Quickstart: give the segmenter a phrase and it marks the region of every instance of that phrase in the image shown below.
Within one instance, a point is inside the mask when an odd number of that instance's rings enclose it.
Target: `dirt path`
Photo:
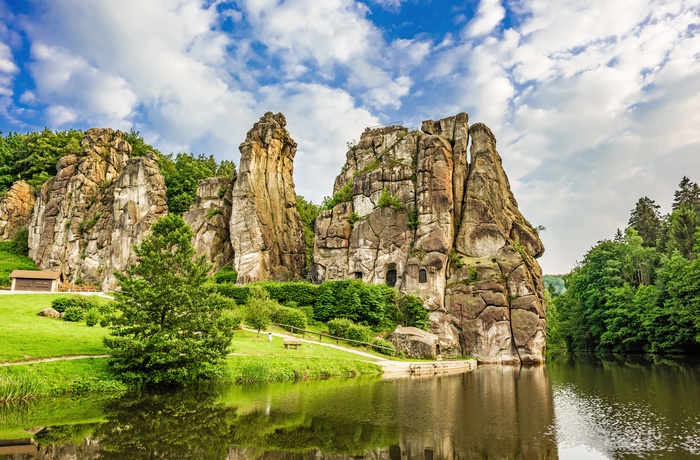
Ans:
[[[110,356],[108,355],[76,355],[74,356],[68,356],[58,357],[46,358],[24,361],[4,363],[0,363],[0,367],[6,366],[19,365],[40,363],[58,361],[72,360],[92,358],[105,358]]]

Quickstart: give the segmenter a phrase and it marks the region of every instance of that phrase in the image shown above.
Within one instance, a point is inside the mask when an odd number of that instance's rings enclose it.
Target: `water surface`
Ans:
[[[645,359],[616,359],[578,358],[550,361],[547,366],[531,367],[483,366],[471,373],[433,378],[384,380],[380,379],[330,380],[169,393],[133,393],[114,398],[49,399],[27,404],[0,407],[0,438],[34,437],[36,454],[8,454],[6,459],[22,460],[34,458],[59,459],[334,459],[356,458],[379,459],[442,459],[671,458],[700,458],[700,364],[688,361],[651,362]]]

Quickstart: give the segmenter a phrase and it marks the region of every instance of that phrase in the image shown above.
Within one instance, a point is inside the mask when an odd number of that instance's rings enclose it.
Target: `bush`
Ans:
[[[240,329],[243,320],[242,316],[229,309],[223,309],[221,315],[223,319],[224,317],[227,322],[227,327],[234,329]]]
[[[283,306],[280,306],[275,308],[271,316],[273,322],[290,326],[293,326],[300,329],[305,329],[307,326],[307,317],[303,312],[297,309]]]
[[[349,327],[355,323],[351,320],[346,318],[337,318],[331,320],[327,323],[329,334],[336,337],[346,338]]]
[[[230,283],[236,283],[237,279],[237,271],[230,266],[226,265],[219,270],[214,276],[215,281],[217,284]]]
[[[252,286],[250,290],[250,296],[246,307],[245,320],[250,327],[257,330],[259,335],[261,330],[266,328],[270,324],[273,311],[280,307],[277,302],[269,298],[269,293],[259,286]]]
[[[319,286],[308,282],[262,282],[253,284],[262,287],[269,293],[271,299],[277,300],[280,304],[287,304],[292,301],[298,305],[308,306],[315,304],[318,296]]]
[[[302,306],[296,308],[303,313],[306,317],[307,318],[307,322],[311,322],[314,321],[314,311],[312,306]]]
[[[380,353],[388,355],[392,355],[394,351],[394,347],[392,343],[388,341],[381,338],[376,337],[371,340],[372,348]],[[386,348],[379,348],[384,347]]]
[[[346,334],[346,338],[352,340],[363,342],[369,342],[371,337],[371,330],[369,327],[356,324],[353,324],[348,327]]]
[[[68,307],[65,311],[62,318],[66,321],[75,322],[79,322],[83,320],[85,313],[81,308],[75,307]]]
[[[87,326],[90,327],[95,326],[100,320],[100,315],[99,311],[95,308],[91,308],[85,315],[85,321]]]
[[[19,255],[28,255],[28,231],[27,227],[21,227],[15,231],[11,241],[11,250],[14,254]]]
[[[399,321],[403,326],[410,326],[425,330],[429,329],[430,323],[427,316],[429,316],[428,312],[425,308],[422,300],[415,296],[401,294],[398,299]]]
[[[71,297],[60,297],[52,300],[51,305],[56,311],[63,312],[70,308],[76,308],[86,312],[94,308],[99,310],[103,308],[99,305],[99,301],[93,296],[89,297],[83,296],[73,296]]]
[[[239,305],[243,305],[247,304],[250,296],[250,290],[249,286],[238,286],[233,284],[227,283],[218,284],[215,289],[216,292],[224,296],[232,299]]]

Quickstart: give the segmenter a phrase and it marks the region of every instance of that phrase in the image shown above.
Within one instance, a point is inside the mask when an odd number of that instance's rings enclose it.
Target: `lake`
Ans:
[[[685,360],[661,360],[654,362],[644,358],[613,358],[578,357],[569,359],[550,359],[546,366],[529,367],[480,366],[478,370],[464,374],[431,378],[330,380],[201,390],[194,392],[126,394],[117,398],[108,396],[45,399],[28,404],[0,406],[0,438],[34,438],[35,445],[1,446],[0,457],[13,460],[42,459],[293,459],[512,459],[700,458],[700,362]]]

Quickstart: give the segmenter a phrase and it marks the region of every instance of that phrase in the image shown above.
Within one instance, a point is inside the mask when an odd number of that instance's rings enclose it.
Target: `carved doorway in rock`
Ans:
[[[391,287],[395,287],[397,280],[397,276],[396,265],[394,264],[390,264],[387,266],[386,279],[386,284]]]

